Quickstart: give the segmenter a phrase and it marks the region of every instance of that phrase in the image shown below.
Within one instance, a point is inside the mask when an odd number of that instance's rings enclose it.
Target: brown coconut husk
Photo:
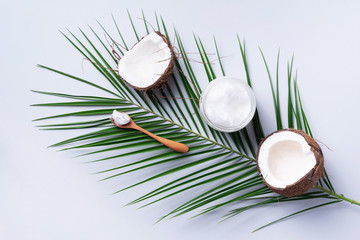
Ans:
[[[129,83],[118,73],[121,79],[128,85],[137,90],[142,91],[148,91],[163,87],[166,85],[168,80],[170,76],[173,72],[175,60],[175,54],[173,48],[167,38],[162,34],[158,31],[154,32],[159,35],[164,41],[170,49],[171,55],[169,64],[162,75],[155,82],[149,86],[144,88],[135,86]],[[130,50],[143,39],[143,38],[147,36],[142,37]]]
[[[257,156],[259,156],[259,152],[263,143],[267,138],[276,133],[283,131],[290,131],[300,135],[304,137],[315,157],[316,163],[314,167],[304,176],[296,182],[290,185],[288,185],[284,188],[277,188],[272,186],[267,183],[265,178],[261,174],[257,158],[257,168],[259,172],[262,177],[264,184],[268,186],[272,191],[286,197],[292,197],[300,195],[306,192],[312,188],[317,183],[320,178],[324,176],[324,159],[322,151],[316,140],[304,132],[300,130],[294,129],[282,129],[271,134],[261,141],[257,152]]]

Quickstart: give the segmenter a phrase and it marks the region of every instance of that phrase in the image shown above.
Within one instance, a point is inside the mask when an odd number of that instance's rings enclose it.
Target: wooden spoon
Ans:
[[[142,128],[135,123],[127,113],[130,119],[130,122],[124,125],[117,125],[111,116],[111,119],[112,123],[116,126],[120,128],[127,128],[134,129],[140,131],[144,133],[161,143],[173,150],[177,152],[184,153],[189,151],[189,147],[187,145],[177,142],[167,139],[160,137]],[[120,111],[118,112],[123,113],[125,112],[120,112]]]

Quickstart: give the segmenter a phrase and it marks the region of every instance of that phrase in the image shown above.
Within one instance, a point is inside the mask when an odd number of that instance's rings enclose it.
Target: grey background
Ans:
[[[285,84],[286,61],[295,52],[295,64],[298,68],[300,85],[305,108],[316,138],[330,147],[332,152],[324,148],[327,169],[336,189],[350,198],[360,200],[360,160],[358,152],[360,87],[360,29],[359,1],[88,1],[40,1],[4,1],[0,1],[0,67],[0,107],[1,111],[0,134],[0,240],[46,239],[265,239],[316,239],[333,239],[337,238],[352,239],[360,233],[360,208],[346,203],[342,203],[319,209],[280,223],[254,234],[249,233],[255,228],[271,220],[306,206],[301,203],[259,209],[234,218],[222,224],[216,224],[221,212],[191,221],[184,217],[153,225],[156,219],[174,206],[174,202],[166,202],[138,211],[136,207],[122,208],[125,203],[144,191],[140,188],[114,196],[109,195],[120,187],[118,182],[97,182],[102,176],[90,174],[100,169],[99,165],[83,164],[86,160],[79,158],[72,159],[74,153],[45,148],[50,144],[75,135],[76,132],[47,132],[36,129],[32,119],[57,112],[51,109],[29,107],[30,104],[49,101],[54,99],[31,93],[30,89],[92,94],[93,89],[79,88],[70,81],[34,67],[39,63],[54,67],[76,75],[97,81],[101,80],[86,62],[82,67],[82,57],[74,51],[58,31],[68,28],[77,33],[78,25],[88,31],[87,25],[96,26],[95,18],[114,33],[111,14],[116,18],[124,35],[133,38],[126,14],[127,7],[134,17],[141,17],[141,8],[152,21],[154,9],[163,16],[169,26],[176,25],[189,49],[195,50],[191,32],[199,34],[207,47],[212,49],[212,36],[216,35],[220,50],[225,55],[224,64],[229,75],[243,77],[235,32],[247,40],[250,68],[259,105],[260,115],[265,122],[266,134],[275,130],[273,109],[265,70],[257,46],[261,46],[274,70],[277,50],[281,46],[282,80]],[[138,27],[142,24],[140,20],[134,20]]]

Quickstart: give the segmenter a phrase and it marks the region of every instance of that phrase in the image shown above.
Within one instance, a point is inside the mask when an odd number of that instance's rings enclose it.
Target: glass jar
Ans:
[[[219,78],[213,79],[202,93],[200,99],[200,111],[204,119],[210,127],[222,132],[235,132],[245,127],[252,119],[255,113],[256,107],[256,101],[254,92],[246,83],[237,78],[231,77],[221,77]]]

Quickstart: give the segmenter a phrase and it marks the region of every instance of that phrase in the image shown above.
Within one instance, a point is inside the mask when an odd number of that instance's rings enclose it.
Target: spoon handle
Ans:
[[[161,143],[173,150],[177,152],[184,153],[189,151],[189,147],[186,145],[178,142],[163,138],[152,133],[136,125],[135,129],[140,131],[144,133]]]

